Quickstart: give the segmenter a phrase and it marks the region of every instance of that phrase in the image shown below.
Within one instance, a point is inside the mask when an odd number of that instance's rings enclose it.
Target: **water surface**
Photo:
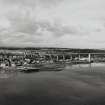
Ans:
[[[88,65],[84,67],[84,66],[77,65],[75,66],[68,66],[62,71],[57,72],[53,71],[45,71],[30,73],[22,73],[18,72],[18,73],[8,78],[0,78],[0,105],[105,105],[105,66],[93,66],[91,67]]]

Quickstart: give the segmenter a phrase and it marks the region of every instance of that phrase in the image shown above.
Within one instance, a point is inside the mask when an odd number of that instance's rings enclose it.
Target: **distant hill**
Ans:
[[[35,50],[48,51],[52,51],[63,52],[67,52],[80,53],[105,53],[105,50],[97,49],[84,49],[70,48],[54,48],[40,47],[26,47],[22,48],[16,47],[0,47],[0,50]]]

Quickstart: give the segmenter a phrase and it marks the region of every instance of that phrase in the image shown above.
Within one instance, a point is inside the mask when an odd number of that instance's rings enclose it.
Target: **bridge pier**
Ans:
[[[70,59],[72,62],[72,58],[73,58],[71,53]]]
[[[78,58],[80,61],[81,56],[79,53]]]
[[[49,54],[50,59],[50,63],[54,62],[53,61],[51,54]]]
[[[59,56],[57,54],[57,61],[59,61]]]
[[[63,61],[65,61],[65,55],[63,55]]]
[[[88,60],[90,64],[91,62],[91,54],[89,52],[88,56]]]

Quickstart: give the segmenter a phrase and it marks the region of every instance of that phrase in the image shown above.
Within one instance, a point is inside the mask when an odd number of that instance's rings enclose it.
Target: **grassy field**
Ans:
[[[91,66],[89,65],[82,65],[68,66],[62,71],[57,72],[51,71],[50,72],[46,71],[33,73],[16,73],[18,74],[9,78],[1,78],[0,81],[0,105],[105,105],[105,66],[104,64],[98,65],[92,64]]]

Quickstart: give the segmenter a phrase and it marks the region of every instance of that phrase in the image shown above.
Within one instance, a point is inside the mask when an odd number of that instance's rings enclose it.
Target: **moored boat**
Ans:
[[[62,69],[66,66],[64,64],[58,63],[44,63],[40,64],[35,64],[25,65],[17,67],[17,70],[23,72],[31,72],[44,71],[59,71],[64,70]]]
[[[38,72],[39,70],[39,68],[37,67],[33,67],[29,66],[25,67],[26,66],[20,66],[22,67],[17,67],[17,71],[18,70],[21,72]]]

